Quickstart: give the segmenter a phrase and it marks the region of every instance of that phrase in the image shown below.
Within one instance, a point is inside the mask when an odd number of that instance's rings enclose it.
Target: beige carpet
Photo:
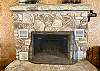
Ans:
[[[97,69],[89,62],[85,60],[83,61],[81,61],[73,65],[56,65],[42,64],[34,64],[27,61],[21,61],[17,60],[13,62],[6,67],[5,71],[97,71]]]

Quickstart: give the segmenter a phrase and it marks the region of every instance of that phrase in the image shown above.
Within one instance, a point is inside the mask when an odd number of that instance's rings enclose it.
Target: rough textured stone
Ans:
[[[57,5],[49,4],[51,5],[38,4],[30,4],[32,5],[29,4],[27,5],[20,5],[14,6],[9,9],[17,11],[15,10],[78,10],[76,9],[83,10],[88,10],[92,9],[88,6],[90,5],[82,4],[84,5],[78,4],[74,5],[76,4],[57,4],[59,5],[55,4]]]
[[[73,33],[75,29],[85,29],[86,34],[87,32],[87,27],[88,29],[87,25],[88,21],[87,18],[89,11],[63,11],[64,10],[84,10],[84,8],[89,10],[88,6],[70,5],[66,5],[68,4],[64,5],[63,4],[61,5],[47,5],[49,6],[45,5],[37,4],[36,5],[32,4],[33,5],[26,5],[28,6],[24,5],[22,7],[22,5],[11,7],[12,12],[13,10],[14,21],[15,31],[16,41],[16,45],[17,45],[16,49],[20,51],[28,51],[27,47],[30,45],[28,45],[25,49],[26,44],[25,40],[27,40],[31,39],[31,32],[34,31],[57,31],[55,32],[62,31],[73,31]],[[23,39],[18,37],[17,34],[20,35],[16,32],[21,29],[27,29],[29,30],[28,35],[30,36],[26,39]],[[88,47],[85,44],[87,43],[81,43],[82,44],[78,47]],[[79,39],[78,39],[79,42],[76,43],[79,44],[75,46],[78,46],[82,40],[83,41],[85,40]],[[84,39],[88,38],[87,37],[87,35],[83,34],[85,35]],[[25,10],[26,8],[26,11],[22,11],[20,10]],[[50,11],[51,10],[57,10],[55,11]],[[48,10],[48,11],[44,11],[44,10]],[[19,7],[16,9],[14,8]],[[33,11],[28,11],[31,10]],[[39,11],[34,11],[37,10]],[[61,10],[61,11],[57,11],[60,10]],[[35,6],[35,10],[34,8]],[[72,49],[71,47],[70,49]]]
[[[17,60],[15,61],[14,61],[6,67],[5,71],[97,71],[97,69],[89,62],[85,60],[83,61],[81,61],[73,65],[56,65],[42,64],[37,64],[31,63],[27,61],[21,61]]]

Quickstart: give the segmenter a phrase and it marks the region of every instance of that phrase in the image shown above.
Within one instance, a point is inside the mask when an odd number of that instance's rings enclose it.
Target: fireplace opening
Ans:
[[[72,33],[66,32],[68,33],[64,32],[32,32],[32,60],[30,60],[34,63],[41,63],[46,64],[44,63],[49,64],[71,64],[73,61],[73,55],[72,57],[73,53],[73,47],[72,49],[73,45],[73,40],[71,39],[73,39],[72,35],[73,37]]]

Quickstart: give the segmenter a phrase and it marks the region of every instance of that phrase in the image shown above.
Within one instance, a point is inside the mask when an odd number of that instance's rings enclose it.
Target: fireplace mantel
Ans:
[[[20,4],[22,5],[18,5],[11,7],[10,6],[10,10],[15,11],[23,11],[23,10],[27,11],[28,9],[28,11],[37,10],[83,10],[81,11],[87,10],[85,11],[91,10],[90,6],[89,5],[79,4],[63,4],[53,5],[39,4]]]

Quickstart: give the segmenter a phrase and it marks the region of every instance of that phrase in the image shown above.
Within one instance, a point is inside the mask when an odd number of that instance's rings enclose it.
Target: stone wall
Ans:
[[[84,59],[86,57],[87,41],[87,32],[88,28],[87,23],[88,25],[88,20],[87,16],[89,12],[90,11],[73,11],[78,8],[76,8],[76,7],[80,7],[78,6],[74,7],[73,9],[73,7],[71,8],[69,7],[70,10],[74,10],[72,11],[64,11],[65,5],[63,6],[57,6],[59,5],[55,6],[51,5],[49,6],[43,5],[37,6],[39,5],[34,5],[30,7],[29,6],[18,7],[17,5],[15,8],[17,10],[13,10],[15,9],[13,8],[11,8],[13,11],[14,21],[15,29],[16,45],[16,50],[17,48],[16,56],[17,54],[16,58],[19,59],[19,52],[23,52],[21,51],[27,52],[29,51],[29,47],[31,40],[31,32],[34,31],[73,31],[73,32],[77,29],[81,29],[85,30],[84,37],[84,38],[79,39],[75,39],[76,41],[76,43],[78,47],[78,59]],[[19,31],[22,30],[28,30],[28,37],[26,38],[20,38],[19,35]],[[81,10],[80,9],[80,8],[77,9]],[[82,7],[85,8],[87,7]],[[26,10],[24,9],[27,8]],[[49,11],[52,10],[54,11]],[[67,7],[68,9],[68,6]],[[19,9],[21,10],[18,10]],[[59,11],[60,10],[62,11]],[[17,7],[17,9],[16,8]]]

